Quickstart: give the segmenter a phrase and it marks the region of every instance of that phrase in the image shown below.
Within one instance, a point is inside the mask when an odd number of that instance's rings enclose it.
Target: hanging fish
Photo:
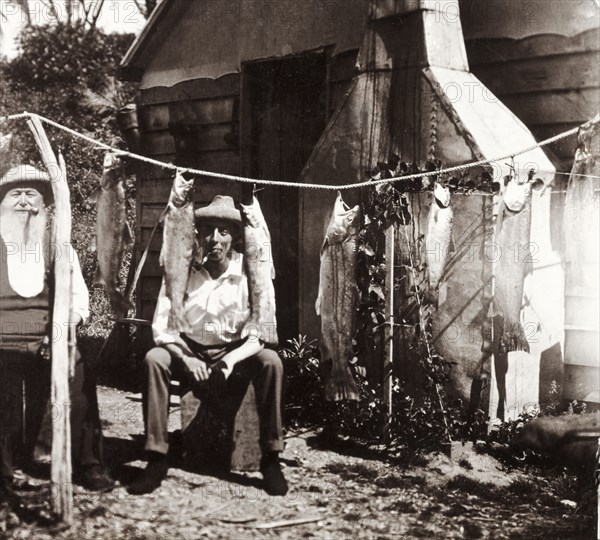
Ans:
[[[571,173],[569,179],[565,200],[563,225],[565,254],[566,261],[570,264],[570,273],[583,285],[591,285],[597,281],[597,276],[593,272],[585,271],[586,263],[593,263],[598,261],[598,230],[599,200],[594,177],[600,176],[600,150],[598,141],[600,137],[600,115],[595,120],[587,124],[580,129],[578,136],[578,144]]]
[[[127,221],[126,208],[126,196],[123,184],[122,165],[121,161],[115,153],[107,152],[104,158],[100,187],[96,192],[95,196],[97,204],[96,234],[98,266],[94,282],[104,285],[107,291],[113,311],[118,318],[125,317],[132,306],[120,291],[120,285],[119,274],[121,267],[125,245],[132,241],[131,230]]]
[[[321,252],[320,280],[318,297],[316,303],[316,313],[321,316],[322,348],[322,357],[325,365],[331,364],[331,371],[325,386],[325,397],[328,401],[349,400],[360,400],[360,394],[349,368],[349,362],[352,357],[352,344],[355,327],[355,313],[358,296],[356,269],[359,222],[359,205],[352,208],[346,207],[339,192],[327,230]]]
[[[164,219],[163,228],[163,242],[160,257],[160,263],[164,270],[164,277],[166,294],[170,301],[171,305],[168,321],[169,330],[180,332],[190,332],[191,328],[184,311],[184,300],[186,293],[190,268],[194,255],[196,240],[194,217],[194,209],[192,197],[194,180],[186,180],[178,170],[173,183]]]
[[[267,224],[257,198],[253,197],[252,205],[241,205],[244,227],[245,254],[244,259],[246,272],[248,279],[250,302],[250,315],[248,327],[253,327],[258,330],[262,341],[267,344],[276,345],[278,341],[276,322],[276,310],[273,280],[275,276],[271,246],[271,239]]]
[[[452,244],[453,222],[453,210],[450,205],[451,199],[449,188],[435,183],[434,194],[429,214],[425,244],[427,270],[429,281],[429,296],[432,302],[437,305],[439,296],[439,287],[448,259]]]
[[[495,277],[494,297],[495,313],[503,318],[500,334],[497,338],[500,353],[521,350],[529,352],[529,345],[520,320],[520,314],[522,309],[524,280],[526,275],[531,269],[531,259],[529,249],[531,221],[531,185],[526,182],[521,184],[513,180],[507,185],[498,217],[495,242],[498,255],[494,273]]]

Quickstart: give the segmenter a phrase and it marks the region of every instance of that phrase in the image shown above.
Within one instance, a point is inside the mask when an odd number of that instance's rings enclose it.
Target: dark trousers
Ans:
[[[281,407],[281,399],[283,376],[283,368],[282,363],[276,351],[265,348],[256,355],[236,364],[226,383],[222,398],[219,402],[220,414],[228,422],[233,421],[251,381],[254,386],[260,427],[259,443],[263,453],[283,450]],[[173,377],[187,384],[191,384],[181,359],[174,358],[164,347],[155,347],[146,354],[144,368],[144,414],[146,433],[146,450],[166,454],[168,450],[168,427],[169,384]],[[220,360],[232,347],[228,346],[211,348],[190,344],[197,357],[211,364]]]
[[[51,422],[64,412],[61,404],[49,405],[51,382],[51,364],[30,352],[0,351],[0,382],[3,389],[0,396],[1,415],[0,430],[0,447],[1,473],[3,477],[13,477],[13,460],[16,456],[18,462],[30,460],[35,452],[36,446],[51,442]],[[82,360],[78,351],[74,375],[70,382],[70,413],[71,443],[73,466],[75,472],[86,466],[102,464],[102,437],[95,383],[94,378]],[[25,413],[23,418],[13,413],[22,411],[22,398],[25,402]],[[16,440],[15,433],[24,433],[24,441]],[[18,422],[22,422],[23,430],[14,425]],[[24,394],[19,395],[24,382]]]

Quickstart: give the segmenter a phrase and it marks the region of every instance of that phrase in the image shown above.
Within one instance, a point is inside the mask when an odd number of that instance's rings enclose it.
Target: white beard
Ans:
[[[46,225],[46,211],[43,207],[37,214],[26,212],[6,212],[0,216],[0,234],[6,246],[6,258],[9,283],[16,293],[25,298],[33,297],[43,292],[46,268],[44,248],[44,240]]]

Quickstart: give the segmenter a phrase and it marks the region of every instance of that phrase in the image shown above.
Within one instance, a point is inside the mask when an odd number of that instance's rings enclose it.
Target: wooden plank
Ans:
[[[598,298],[583,296],[575,296],[569,295],[567,290],[565,297],[565,324],[591,328],[598,332]]]
[[[600,369],[600,359],[598,345],[599,334],[597,328],[585,327],[579,330],[571,329],[565,328],[565,365],[571,365],[592,366]]]
[[[233,150],[229,149],[224,151],[216,152],[200,155],[198,157],[198,161],[194,168],[231,175],[239,175],[240,171],[240,158],[237,150]],[[224,183],[230,184],[232,181],[221,181]]]
[[[167,131],[146,132],[144,139],[146,154],[152,156],[170,154],[175,154],[176,150],[175,142],[173,136]]]
[[[571,400],[600,402],[600,398],[598,384],[600,377],[600,371],[597,367],[576,365],[565,364],[564,378],[563,383],[563,398]]]
[[[395,268],[395,228],[393,224],[386,230],[385,249],[386,269],[387,267],[386,282],[385,319],[386,323],[384,334],[385,347],[383,373],[384,400],[387,417],[385,427],[385,436],[388,437],[393,415],[392,403],[393,397],[393,376],[394,340],[394,313],[395,308],[394,304]]]
[[[142,206],[142,210],[141,215],[138,219],[142,228],[147,227],[154,227],[160,218],[165,207],[165,204],[148,204]]]
[[[172,103],[168,105],[172,124],[190,124],[194,125],[205,124],[231,123],[233,119],[235,96],[222,96],[209,99],[197,100],[189,100]]]
[[[145,133],[156,131],[168,130],[170,118],[169,106],[166,104],[161,104],[157,105],[142,107],[140,109],[140,121],[142,128]]]
[[[563,170],[558,172],[570,172],[574,154],[577,143],[577,136],[576,134],[569,137],[562,139],[551,145],[544,148],[545,151],[550,151],[563,162]],[[541,141],[568,130],[579,125],[579,122],[572,123],[537,125],[533,124],[528,126],[537,141]]]
[[[150,237],[153,229],[150,227],[146,227],[142,228],[140,233],[141,243],[142,250],[145,250],[149,243],[149,251],[160,251],[162,244],[162,230],[158,229],[150,242]]]
[[[527,59],[520,59],[499,64],[487,64],[474,67],[471,71],[498,97],[517,93],[590,88],[596,88],[600,86],[600,71],[598,67],[599,58],[597,52],[586,52],[588,53],[566,56],[555,56]]]
[[[151,300],[146,300],[141,302],[140,309],[141,318],[148,320],[153,320],[156,303],[156,299]],[[143,277],[141,281],[142,281],[141,285],[142,289],[145,283],[146,277]]]
[[[68,525],[72,523],[73,509],[70,414],[70,402],[69,375],[74,368],[73,347],[75,336],[62,330],[68,326],[72,301],[72,267],[68,257],[57,257],[54,263],[54,273],[55,291],[52,309],[52,318],[51,353],[52,357],[51,380],[51,401],[61,409],[62,414],[52,424],[52,439],[51,470],[52,495],[51,502],[53,513]],[[62,154],[57,160],[41,122],[37,117],[32,117],[28,122],[51,182],[55,205],[53,241],[58,245],[70,245],[71,239],[72,216],[66,168]]]
[[[196,140],[196,146],[198,153],[217,150],[218,151],[231,151],[233,147],[225,141],[225,137],[231,134],[232,128],[231,122],[226,124],[222,124],[199,126],[195,126]]]
[[[141,105],[165,103],[170,103],[193,99],[206,99],[218,97],[239,95],[240,89],[240,73],[231,73],[215,79],[204,78],[188,81],[184,81],[172,87],[157,87],[141,90],[139,103]]]
[[[597,112],[600,99],[600,88],[575,91],[555,92],[551,93],[541,92],[532,92],[527,94],[507,95],[502,100],[507,107],[512,111],[527,125],[533,124],[538,125],[561,123],[582,123],[594,117]]]
[[[494,39],[485,39],[467,40],[466,47],[469,63],[472,69],[481,64],[488,64],[492,62],[503,63],[507,61],[556,55],[569,55],[579,53],[586,53],[590,51],[598,51],[598,45],[600,38],[600,29],[593,29],[572,37],[553,35],[537,35],[518,40],[506,38]]]
[[[330,101],[329,106],[331,111],[335,111],[345,97],[346,94],[350,89],[352,85],[352,80],[333,83],[330,87]]]
[[[145,263],[143,275],[148,276],[161,277],[163,274],[163,269],[159,262],[159,252],[149,252]]]
[[[355,69],[356,61],[358,54],[358,49],[354,50],[345,51],[333,57],[330,62],[330,82],[345,81],[352,79]]]
[[[156,301],[160,290],[162,281],[162,277],[154,276],[145,276],[143,286],[138,294],[141,294],[142,301]]]

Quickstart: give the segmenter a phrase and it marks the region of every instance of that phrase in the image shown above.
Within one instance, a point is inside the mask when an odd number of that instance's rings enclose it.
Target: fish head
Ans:
[[[348,237],[358,233],[359,223],[359,206],[357,205],[351,208],[347,207],[340,197],[338,197],[330,223],[328,227],[327,234],[329,241],[333,243],[342,242]]]
[[[103,172],[101,182],[102,188],[106,189],[110,189],[116,185],[121,180],[121,176],[118,173],[122,166],[122,159],[115,153],[110,151],[105,153],[103,163]]]
[[[260,205],[258,200],[254,195],[252,204],[248,205],[240,204],[241,210],[244,220],[244,224],[253,228],[257,228],[261,227],[266,228],[266,222]]]
[[[451,199],[450,191],[448,187],[436,182],[434,189],[434,196],[437,204],[444,208],[448,207],[450,205]]]
[[[191,202],[194,184],[194,179],[186,180],[181,173],[177,172],[173,184],[169,202],[174,206],[178,208],[182,207]]]
[[[513,178],[506,186],[503,198],[505,204],[508,209],[513,212],[518,212],[523,209],[531,193],[531,185],[527,182],[520,183]]]

